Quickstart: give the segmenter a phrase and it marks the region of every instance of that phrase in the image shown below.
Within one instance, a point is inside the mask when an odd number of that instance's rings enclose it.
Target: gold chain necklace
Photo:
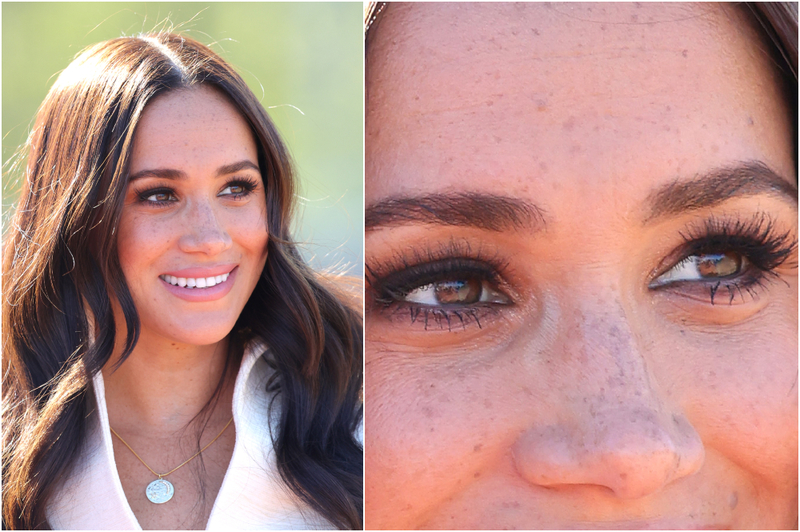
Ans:
[[[166,473],[160,474],[153,470],[130,446],[113,428],[109,427],[111,431],[141,462],[149,470],[158,477],[148,485],[145,492],[148,499],[155,504],[163,504],[170,500],[174,494],[174,486],[167,480],[163,478],[179,469],[198,456],[219,438],[233,421],[233,416],[219,434],[215,438],[199,451],[191,457],[173,469]]]

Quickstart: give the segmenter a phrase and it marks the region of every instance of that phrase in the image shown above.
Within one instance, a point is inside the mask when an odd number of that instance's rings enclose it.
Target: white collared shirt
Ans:
[[[207,523],[206,530],[273,530],[332,529],[332,525],[293,495],[280,478],[269,433],[269,398],[264,386],[272,372],[262,355],[264,347],[256,346],[247,350],[236,379],[232,402],[236,439],[232,457]],[[80,455],[70,473],[47,506],[45,515],[52,529],[83,530],[142,530],[126,499],[115,463],[102,376],[99,372],[93,380],[97,407],[90,419],[87,437]],[[276,399],[273,411],[280,407]],[[273,425],[278,417],[273,415]]]

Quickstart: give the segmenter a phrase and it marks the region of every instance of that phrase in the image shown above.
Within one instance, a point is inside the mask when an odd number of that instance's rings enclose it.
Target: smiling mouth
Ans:
[[[191,278],[177,277],[170,275],[164,275],[158,276],[163,280],[172,285],[181,287],[201,289],[208,288],[215,286],[226,281],[231,274],[227,273],[221,275],[197,278]]]

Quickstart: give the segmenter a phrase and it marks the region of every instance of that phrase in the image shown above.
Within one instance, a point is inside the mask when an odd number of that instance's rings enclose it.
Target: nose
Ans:
[[[520,475],[531,484],[549,487],[584,484],[609,488],[619,499],[637,499],[655,493],[668,484],[699,471],[704,459],[704,448],[699,435],[678,406],[667,402],[653,375],[649,375],[646,359],[621,309],[610,312],[608,307],[592,316],[580,311],[574,315],[570,324],[561,328],[555,356],[568,366],[562,394],[566,399],[559,412],[544,423],[535,423],[520,435],[512,448],[515,465]]]
[[[207,201],[199,200],[193,202],[187,206],[183,214],[183,234],[179,237],[178,245],[181,250],[188,253],[200,253],[212,256],[219,254],[231,247],[232,240],[223,222],[215,211],[214,206]]]

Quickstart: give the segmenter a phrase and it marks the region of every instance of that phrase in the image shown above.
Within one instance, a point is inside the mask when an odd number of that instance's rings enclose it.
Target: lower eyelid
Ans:
[[[500,310],[496,305],[482,305],[455,309],[450,308],[426,306],[403,302],[396,302],[392,305],[372,310],[386,315],[389,320],[403,320],[406,324],[424,331],[442,331],[449,332],[466,331],[472,328],[482,329],[491,319],[496,317]]]

